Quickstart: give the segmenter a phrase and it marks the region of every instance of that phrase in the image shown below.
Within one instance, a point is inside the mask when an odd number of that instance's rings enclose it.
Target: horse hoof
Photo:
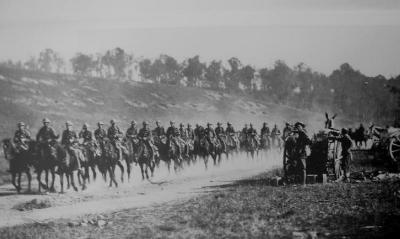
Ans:
[[[85,185],[82,186],[82,191],[87,189],[87,186]]]
[[[51,187],[49,191],[53,193],[56,192],[55,188],[53,186],[52,189]]]
[[[74,191],[76,191],[77,193],[78,189],[77,187],[76,187],[74,187]]]

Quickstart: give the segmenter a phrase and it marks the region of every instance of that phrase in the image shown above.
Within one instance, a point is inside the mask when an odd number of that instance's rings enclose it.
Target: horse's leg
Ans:
[[[12,183],[13,185],[16,189],[19,194],[19,189],[16,183],[16,175],[17,177],[16,173],[12,172]]]
[[[89,167],[89,165],[86,165],[84,168],[84,175],[85,177],[88,181],[89,184],[90,182]]]
[[[67,172],[65,175],[65,176],[67,180],[67,189],[70,189],[71,184],[70,183],[70,176]]]
[[[126,163],[127,171],[128,183],[130,180],[131,168],[131,164],[127,158]]]
[[[60,193],[64,193],[64,173],[59,172],[61,173],[59,174],[60,180],[60,186],[61,188]]]
[[[124,182],[124,167],[121,162],[122,161],[118,161],[117,164],[120,169],[121,173],[121,182]]]
[[[91,168],[92,172],[93,180],[96,180],[96,176],[97,177],[95,165],[92,165]]]
[[[145,176],[145,174],[143,166],[143,163],[139,163],[140,169],[141,169],[142,179],[143,181],[145,178],[144,174]]]
[[[113,165],[112,171],[113,175],[113,179],[115,187],[118,187],[118,185],[115,175],[115,169],[116,165]]]
[[[45,171],[45,175],[46,187],[49,188],[48,179],[49,173],[49,169],[46,169]]]
[[[42,169],[37,169],[37,174],[38,188],[38,190],[39,194],[41,191],[41,185],[42,185],[41,181],[41,177]]]
[[[74,177],[74,172],[70,172],[69,175],[70,173],[71,183],[71,184],[74,190],[77,191],[78,191],[78,189],[75,184]]]
[[[31,182],[32,176],[30,172],[30,171],[29,167],[26,171],[26,173],[28,181],[28,192],[31,192]]]
[[[22,188],[21,187],[21,182],[22,172],[19,172],[18,175],[18,188],[20,192]]]

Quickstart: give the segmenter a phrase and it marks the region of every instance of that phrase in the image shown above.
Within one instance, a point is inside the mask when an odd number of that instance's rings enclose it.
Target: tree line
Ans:
[[[273,66],[258,69],[248,64],[242,63],[238,58],[233,57],[224,62],[220,60],[213,60],[207,63],[202,61],[198,55],[186,59],[180,62],[173,57],[165,54],[153,59],[138,57],[118,47],[102,53],[93,54],[77,53],[68,61],[64,60],[58,53],[51,49],[45,49],[36,57],[32,57],[25,61],[14,62],[10,60],[1,63],[4,65],[38,71],[61,73],[70,73],[87,77],[96,77],[118,79],[136,80],[173,85],[182,85],[190,87],[198,87],[222,91],[250,94],[258,99],[313,111],[331,111],[362,122],[389,122],[393,121],[395,110],[400,106],[400,102],[395,95],[390,93],[393,86],[400,86],[400,75],[389,79],[381,75],[370,77],[353,68],[349,63],[343,63],[329,75],[327,75],[314,71],[304,63],[291,67],[281,60],[277,60]]]

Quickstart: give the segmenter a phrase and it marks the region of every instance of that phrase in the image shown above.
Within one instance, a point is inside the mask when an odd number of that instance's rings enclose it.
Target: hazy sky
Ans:
[[[400,0],[236,0],[145,0],[141,1],[129,0],[75,0],[0,0],[0,59],[25,59],[47,47],[52,48],[69,58],[76,52],[95,53],[119,46],[137,56],[154,57],[162,53],[171,55],[180,60],[198,54],[206,61],[213,59],[225,60],[235,55],[244,62],[258,67],[271,66],[275,60],[282,59],[291,66],[304,62],[315,70],[329,74],[343,62],[347,62],[368,75],[382,74],[386,76],[400,75]]]

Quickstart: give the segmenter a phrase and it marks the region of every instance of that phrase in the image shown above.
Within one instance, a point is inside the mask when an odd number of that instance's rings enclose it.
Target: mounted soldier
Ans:
[[[95,138],[98,143],[102,144],[105,137],[106,139],[107,135],[107,134],[104,128],[103,127],[104,123],[100,121],[97,123],[98,127],[94,132],[94,134]]]
[[[264,122],[260,132],[262,138],[265,134],[265,136],[270,136],[270,128],[269,128],[267,123],[265,122]]]
[[[137,137],[145,144],[148,149],[150,153],[150,158],[154,158],[153,157],[155,154],[155,147],[152,142],[152,136],[151,131],[148,125],[149,125],[148,122],[144,121],[143,124],[143,128],[140,129],[138,134]]]
[[[230,122],[227,122],[227,127],[225,131],[227,137],[227,141],[226,143],[229,147],[233,148],[237,147],[237,137],[235,136],[235,132],[236,133],[234,128]]]
[[[132,121],[131,122],[131,126],[127,129],[126,134],[126,138],[131,141],[133,142],[132,140],[137,138],[138,134],[138,131],[136,125],[136,121],[134,120]]]
[[[296,122],[295,126],[294,124],[296,136],[296,143],[295,148],[297,163],[298,167],[297,168],[300,178],[300,182],[304,185],[306,184],[306,165],[307,151],[306,147],[310,145],[311,144],[311,140],[309,138],[305,129],[305,124],[301,122]]]
[[[186,134],[189,140],[194,141],[195,137],[194,130],[192,128],[190,123],[188,123],[187,126],[186,130]]]
[[[25,128],[25,126],[24,122],[19,122],[17,125],[18,129],[15,132],[13,140],[16,145],[17,152],[18,151],[27,151],[29,148],[28,144],[26,144],[27,142],[31,140],[30,132]]]
[[[265,148],[269,148],[270,146],[270,130],[266,122],[264,122],[260,132],[261,140],[261,147]]]
[[[117,153],[119,156],[119,160],[121,160],[122,159],[123,147],[121,144],[121,139],[123,135],[123,134],[117,125],[114,119],[113,118],[110,122],[111,126],[108,128],[107,132],[107,136],[115,148]]]
[[[257,132],[255,128],[254,130],[252,123],[249,124],[250,128],[249,126],[247,133],[247,139],[249,143],[250,139],[254,139],[257,145],[259,145],[259,143],[257,137]]]
[[[204,130],[203,126],[202,126],[198,124],[196,124],[196,128],[194,130],[194,135],[199,141],[204,135]]]
[[[182,123],[180,123],[179,132],[180,136],[182,140],[187,141],[188,137],[186,133],[186,131],[184,127],[184,124]]]
[[[275,147],[276,145],[276,140],[278,144],[277,146],[280,147],[281,147],[281,143],[280,138],[281,133],[276,124],[275,123],[273,130],[272,128],[271,135],[272,143]]]
[[[229,122],[227,122],[227,127],[225,131],[228,136],[233,136],[235,134],[235,130],[231,123]]]
[[[88,131],[88,124],[86,123],[84,123],[82,127],[82,129],[79,133],[79,135],[78,135],[80,139],[83,139],[83,145],[87,145],[92,143],[93,142],[93,138],[92,133],[89,129]]]
[[[282,139],[285,141],[288,136],[292,133],[292,126],[287,122],[286,121],[285,126],[283,130]]]
[[[171,142],[177,147],[179,151],[179,155],[180,155],[184,152],[183,147],[184,143],[180,137],[180,133],[179,129],[175,127],[175,123],[174,121],[170,121],[170,126],[167,130],[166,134],[167,138],[167,144],[171,144],[169,143]]]
[[[225,144],[226,138],[225,131],[223,127],[222,127],[220,122],[217,122],[217,127],[215,129],[215,133],[217,137],[217,138],[223,147],[223,150],[226,151],[226,142]]]
[[[78,138],[76,133],[72,128],[72,123],[69,121],[67,121],[65,125],[66,125],[66,129],[63,131],[61,141],[61,145],[63,145],[70,155],[71,156],[75,157],[76,163],[77,163],[76,167],[79,168],[80,168],[80,164],[79,149],[77,148],[78,144]]]
[[[206,138],[211,145],[215,145],[216,142],[215,137],[216,139],[216,134],[213,128],[211,127],[212,125],[211,123],[207,123],[207,127],[205,129],[205,134]]]
[[[152,131],[154,132],[154,136],[160,137],[165,136],[165,132],[164,127],[163,128],[160,124],[160,121],[157,120],[155,123],[156,123],[156,128]]]
[[[40,149],[40,154],[42,158],[43,158],[45,154],[45,150],[49,150],[50,144],[53,141],[57,140],[59,137],[59,135],[56,135],[55,132],[51,126],[50,128],[50,121],[48,118],[44,118],[42,122],[43,122],[43,125],[38,132],[36,136],[36,141],[38,142]]]

